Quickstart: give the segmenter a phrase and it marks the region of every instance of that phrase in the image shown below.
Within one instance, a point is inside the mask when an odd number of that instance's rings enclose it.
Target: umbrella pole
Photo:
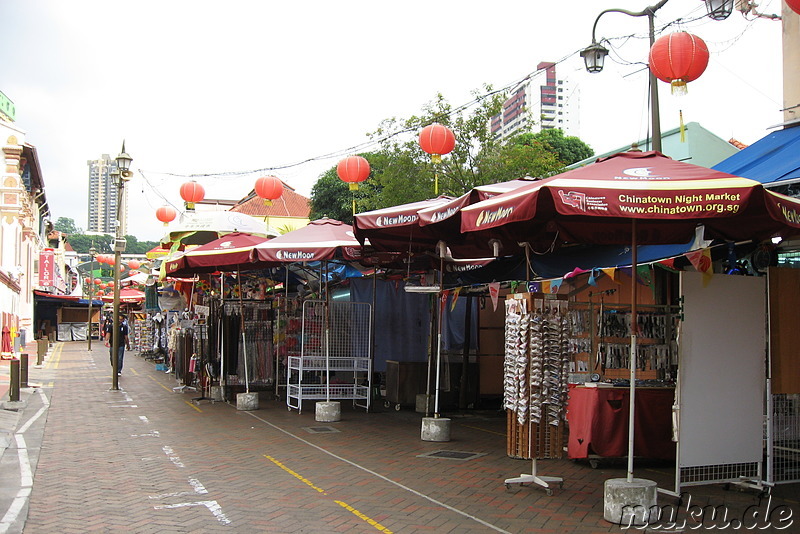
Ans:
[[[220,388],[222,399],[226,400],[226,395],[225,391],[227,384],[225,373],[226,369],[225,362],[225,341],[224,327],[219,329],[220,334],[218,346],[219,348],[220,370]],[[220,297],[221,317],[225,317],[224,298],[224,273],[220,273]],[[221,320],[219,324],[223,324]]]
[[[440,377],[441,367],[442,337],[443,308],[444,308],[443,278],[444,260],[444,254],[440,253],[440,262],[438,304],[437,317],[438,315],[438,326],[436,364],[436,374],[435,378],[436,382],[435,392],[434,413],[434,417],[440,417],[439,408]]]
[[[636,374],[638,321],[637,312],[637,284],[638,286],[637,275],[638,260],[637,253],[637,230],[636,219],[632,219],[632,247],[631,251],[632,277],[631,302],[631,342],[629,362],[630,373],[629,396],[628,452],[627,473],[627,483],[633,482],[634,437],[635,393],[635,384]]]
[[[286,340],[288,336],[289,328],[288,308],[289,294],[289,267],[288,264],[284,266],[285,272],[285,295],[283,307],[283,315],[284,325],[283,332],[284,336],[282,341],[280,335],[278,337],[281,342],[281,346],[285,347],[288,355],[288,348],[286,345]],[[276,348],[275,353],[275,396],[277,400],[279,397],[279,384],[280,354]],[[288,387],[288,368],[287,370],[287,389]],[[277,324],[280,325],[280,318]],[[279,327],[278,334],[281,332]]]
[[[526,275],[526,282],[530,283],[530,244],[526,242],[524,247],[525,249],[525,257],[526,263],[525,267]],[[528,289],[526,286],[526,292]],[[528,286],[529,288],[529,283]]]
[[[250,394],[249,383],[249,378],[248,363],[246,339],[245,328],[245,316],[243,307],[242,296],[241,277],[239,268],[237,271],[237,279],[240,308],[240,327],[242,342],[245,372],[245,377],[246,393]]]
[[[330,402],[330,345],[329,341],[330,331],[330,301],[328,288],[327,261],[323,262],[324,270],[325,311],[324,322],[325,320],[325,347],[326,369],[326,402]]]

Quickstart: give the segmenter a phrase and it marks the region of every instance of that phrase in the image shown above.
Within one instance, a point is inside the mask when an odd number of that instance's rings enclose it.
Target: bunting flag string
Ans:
[[[607,267],[605,268],[601,268],[601,271],[605,274],[613,281],[616,283],[621,285],[621,283],[618,279],[617,274],[617,270],[619,270],[615,267]]]
[[[461,287],[458,287],[453,290],[453,296],[451,302],[450,310],[452,313],[455,309],[457,301],[458,300],[461,289]]]
[[[596,287],[597,285],[597,277],[601,271],[600,270],[599,268],[593,268],[590,272],[589,280],[588,281],[588,285]]]
[[[493,311],[496,311],[499,299],[500,282],[493,282],[488,284],[488,288],[492,303],[493,307]]]
[[[564,280],[565,279],[561,278],[559,279],[551,280],[550,283],[550,289],[549,293],[555,294],[559,292],[561,286]]]
[[[685,254],[686,257],[697,271],[703,274],[703,283],[705,287],[713,275],[713,265],[711,257],[710,249],[705,248],[698,250],[689,252]]]

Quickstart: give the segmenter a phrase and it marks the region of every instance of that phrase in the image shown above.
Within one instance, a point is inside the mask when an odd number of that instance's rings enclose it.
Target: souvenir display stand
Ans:
[[[371,383],[371,305],[367,303],[312,300],[306,300],[302,307],[302,339],[299,355],[288,354],[287,389],[287,405],[289,410],[294,409],[301,413],[303,400],[353,400],[353,405],[369,410]]]
[[[588,459],[593,467],[597,467],[599,459],[624,457],[627,453],[628,426],[629,372],[631,322],[630,304],[606,304],[605,297],[617,290],[613,289],[590,294],[592,302],[570,302],[571,341],[574,358],[570,368],[571,389],[567,416],[569,425],[568,454],[569,459]],[[677,372],[677,334],[679,315],[677,307],[639,304],[637,316],[637,389],[634,431],[636,456],[655,459],[675,459],[675,446],[672,440],[672,410],[674,391],[673,383]]]
[[[506,341],[504,361],[504,405],[508,416],[507,451],[510,457],[532,459],[532,472],[504,480],[505,485],[533,483],[545,488],[548,495],[552,495],[553,484],[563,485],[563,478],[538,475],[537,460],[547,458],[561,458],[563,454],[565,418],[570,357],[568,302],[554,295],[534,294],[514,294],[505,299],[506,317],[505,321]]]

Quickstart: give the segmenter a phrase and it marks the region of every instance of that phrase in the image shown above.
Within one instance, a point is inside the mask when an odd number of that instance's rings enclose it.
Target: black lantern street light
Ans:
[[[93,278],[93,274],[94,262],[97,255],[97,251],[93,243],[89,250],[90,260],[89,278],[90,282],[86,284],[87,288],[86,289],[89,301],[88,306],[87,338],[87,350],[92,351],[92,305],[93,299],[91,281]]]
[[[121,152],[116,159],[117,168],[113,175],[117,186],[116,213],[116,228],[114,246],[115,259],[114,264],[113,320],[112,351],[111,357],[112,375],[112,390],[119,390],[118,375],[119,346],[123,340],[119,337],[120,328],[120,319],[119,315],[120,301],[120,273],[121,253],[125,251],[126,242],[122,232],[122,227],[124,188],[125,183],[132,175],[130,168],[132,157],[126,153],[124,141]]]
[[[649,24],[649,36],[651,48],[655,40],[655,33],[654,22],[655,12],[662,8],[669,0],[663,0],[638,12],[634,12],[622,9],[614,8],[604,10],[597,17],[592,28],[592,44],[579,53],[583,57],[587,71],[591,73],[596,73],[602,70],[605,57],[608,53],[607,49],[596,41],[596,28],[600,18],[606,13],[613,12],[622,13],[634,17],[647,17]],[[651,69],[649,75],[652,140],[652,149],[662,152],[660,119],[657,80]]]
[[[733,8],[734,0],[704,0],[707,10],[709,18],[718,21],[727,19],[732,12]]]

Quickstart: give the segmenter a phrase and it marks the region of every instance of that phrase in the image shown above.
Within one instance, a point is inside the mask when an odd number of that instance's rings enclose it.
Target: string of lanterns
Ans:
[[[449,154],[455,148],[455,135],[449,128],[438,123],[434,123],[422,129],[419,135],[419,144],[422,150],[431,155],[431,161],[435,166],[441,163],[443,155]],[[336,169],[339,179],[348,184],[350,190],[354,192],[359,189],[359,184],[369,178],[371,171],[370,165],[366,158],[356,155],[351,155],[338,162]],[[265,176],[257,179],[254,186],[254,190],[257,196],[263,200],[265,206],[271,206],[273,202],[282,196],[284,189],[284,183],[276,176]],[[190,181],[181,185],[179,192],[187,210],[194,210],[195,204],[202,201],[205,197],[205,189],[195,181]],[[177,218],[177,212],[172,206],[164,205],[156,209],[156,218],[166,226]],[[438,174],[435,174],[435,194],[438,195]],[[353,213],[355,213],[355,195],[353,201]]]

